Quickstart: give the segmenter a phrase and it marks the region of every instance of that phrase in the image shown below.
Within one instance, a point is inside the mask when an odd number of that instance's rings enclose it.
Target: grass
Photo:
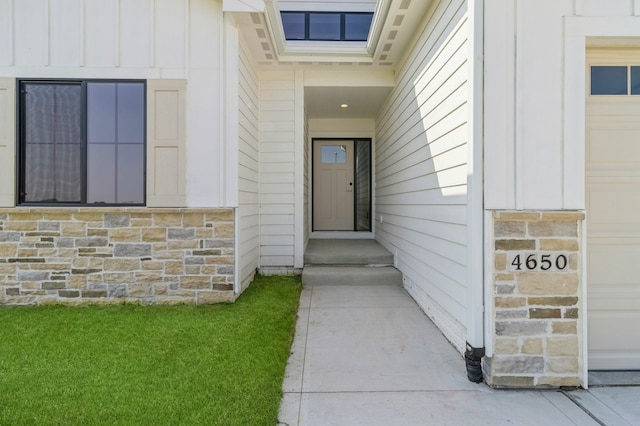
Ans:
[[[295,327],[295,320],[301,286],[298,277],[258,277],[235,303],[205,306],[140,306],[130,305],[103,307],[94,306],[80,307],[49,306],[41,307],[5,307],[0,309],[0,424],[139,424],[276,425],[283,377]]]

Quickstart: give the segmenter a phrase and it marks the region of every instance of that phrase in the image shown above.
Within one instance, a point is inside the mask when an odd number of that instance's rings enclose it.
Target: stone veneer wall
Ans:
[[[493,325],[493,357],[485,359],[483,367],[486,381],[490,386],[521,388],[544,387],[580,386],[582,382],[583,355],[582,351],[581,326],[581,231],[585,213],[564,211],[499,211],[493,213],[494,239]]]
[[[145,304],[172,304],[177,303],[200,304],[234,301],[234,209],[86,208],[24,208],[0,209],[0,304],[11,305],[58,303],[70,304],[139,302]]]

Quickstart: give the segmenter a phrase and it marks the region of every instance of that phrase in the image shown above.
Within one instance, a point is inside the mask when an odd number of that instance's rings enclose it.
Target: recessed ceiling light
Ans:
[[[339,106],[342,108],[348,108],[348,104],[344,103]]]

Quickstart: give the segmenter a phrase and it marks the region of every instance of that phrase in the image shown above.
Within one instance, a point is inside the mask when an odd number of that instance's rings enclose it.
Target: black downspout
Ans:
[[[467,342],[466,346],[465,359],[468,380],[475,383],[481,383],[483,380],[482,368],[481,363],[482,358],[485,354],[485,348],[474,348]]]

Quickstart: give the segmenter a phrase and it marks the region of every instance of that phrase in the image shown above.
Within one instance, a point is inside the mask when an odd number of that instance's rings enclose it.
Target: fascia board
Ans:
[[[266,7],[265,0],[223,0],[223,12],[240,12],[263,13]]]

